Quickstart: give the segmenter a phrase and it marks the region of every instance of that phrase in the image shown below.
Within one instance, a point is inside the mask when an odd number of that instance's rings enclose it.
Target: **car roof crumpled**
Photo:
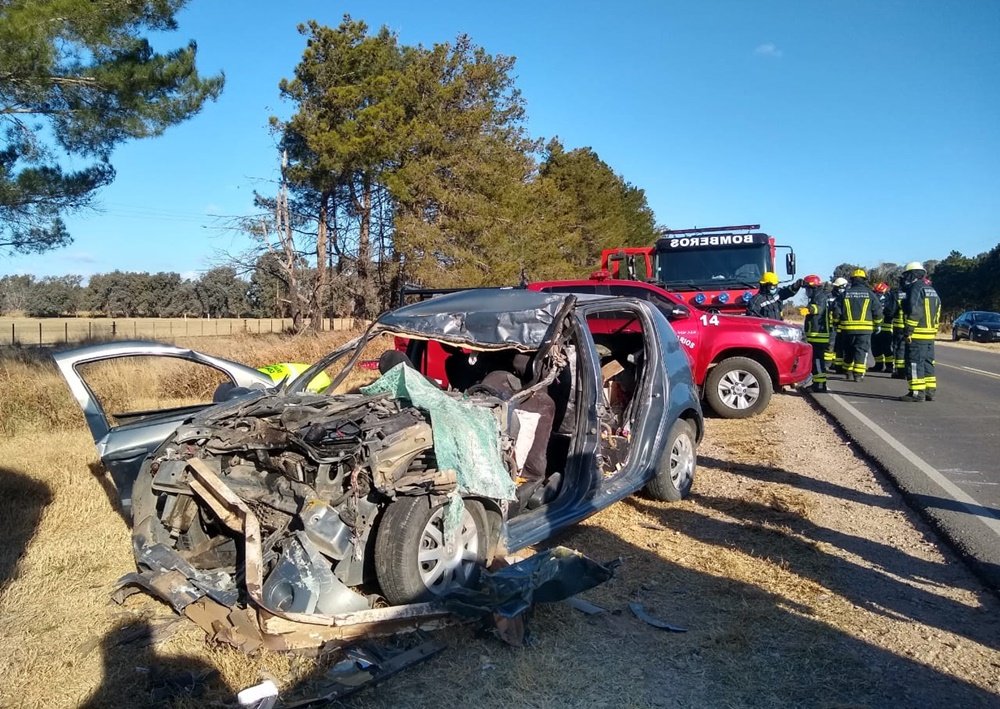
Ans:
[[[568,296],[564,294],[552,294],[520,289],[477,289],[441,295],[388,312],[379,318],[379,325],[392,331],[420,338],[463,343],[485,348],[515,347],[521,349],[537,349],[542,345],[545,334]]]

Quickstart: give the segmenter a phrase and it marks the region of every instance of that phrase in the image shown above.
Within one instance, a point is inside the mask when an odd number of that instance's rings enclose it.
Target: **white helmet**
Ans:
[[[903,269],[903,273],[914,271],[926,271],[925,266],[920,262],[914,261],[906,264]]]
[[[846,279],[842,277],[838,277],[831,283],[835,287],[845,287],[849,284]]]

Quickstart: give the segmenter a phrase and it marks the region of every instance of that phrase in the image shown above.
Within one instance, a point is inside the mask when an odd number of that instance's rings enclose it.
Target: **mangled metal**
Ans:
[[[94,440],[113,443],[115,454],[101,459],[133,471],[132,515],[137,572],[123,578],[115,596],[120,600],[140,589],[157,596],[204,628],[212,639],[244,649],[306,650],[452,622],[454,609],[491,620],[507,642],[521,642],[525,607],[571,594],[607,579],[611,571],[571,555],[542,557],[495,573],[481,571],[508,550],[529,547],[663,475],[660,449],[681,413],[700,424],[700,410],[684,357],[663,318],[640,301],[595,299],[578,307],[576,298],[519,291],[456,293],[384,315],[361,337],[325,357],[293,381],[270,387],[243,386],[226,394],[226,401],[143,416]],[[403,337],[409,360],[360,393],[332,395],[376,335]],[[600,372],[609,357],[621,363],[645,401],[612,418]],[[441,377],[441,360],[518,375],[511,392],[502,392]],[[521,495],[526,452],[540,440],[551,447],[539,495]],[[60,366],[68,379],[77,378],[75,363],[124,356],[110,346],[65,355]],[[336,362],[344,367],[323,395],[306,391],[305,383]],[[552,398],[544,434],[523,404],[537,396]],[[625,333],[609,330],[619,322],[642,324]],[[615,464],[610,460],[608,429],[614,433]],[[519,357],[530,363],[519,370],[513,365]],[[472,589],[455,593],[454,582]]]

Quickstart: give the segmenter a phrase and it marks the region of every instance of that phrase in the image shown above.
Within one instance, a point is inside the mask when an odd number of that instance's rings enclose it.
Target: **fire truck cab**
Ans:
[[[758,288],[761,276],[768,271],[775,272],[776,253],[780,249],[786,249],[785,270],[789,278],[795,274],[795,254],[790,246],[777,244],[774,237],[759,231],[759,225],[741,225],[664,231],[652,247],[609,249],[602,252],[601,270],[607,272],[611,278],[653,281],[672,292],[694,307],[713,312],[742,312]]]

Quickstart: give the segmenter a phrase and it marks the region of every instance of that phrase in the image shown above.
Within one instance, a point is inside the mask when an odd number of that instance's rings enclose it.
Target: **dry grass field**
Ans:
[[[426,706],[849,707],[997,706],[1000,699],[1000,604],[908,509],[900,498],[800,395],[778,395],[765,415],[745,421],[709,420],[694,496],[679,504],[665,504],[638,497],[618,503],[557,539],[599,560],[622,559],[616,578],[586,595],[608,612],[588,617],[564,604],[539,607],[531,617],[531,645],[515,650],[462,625],[435,633],[449,645],[445,653],[349,700],[354,707]],[[51,707],[235,706],[235,691],[272,676],[287,698],[310,696],[333,657],[314,659],[262,652],[253,656],[206,644],[202,631],[142,594],[117,607],[108,597],[113,581],[134,568],[128,528],[113,506],[113,490],[99,466],[80,414],[51,364],[23,352],[0,358],[0,676],[0,706]],[[322,338],[241,338],[197,341],[198,348],[249,363],[313,359],[333,346],[334,332]],[[166,388],[165,399],[201,395],[196,381],[178,390],[177,375],[164,372],[164,379],[117,370],[102,384],[119,399],[156,399],[154,388]],[[629,614],[628,602],[640,601],[649,612],[689,630],[681,635],[650,628]]]

